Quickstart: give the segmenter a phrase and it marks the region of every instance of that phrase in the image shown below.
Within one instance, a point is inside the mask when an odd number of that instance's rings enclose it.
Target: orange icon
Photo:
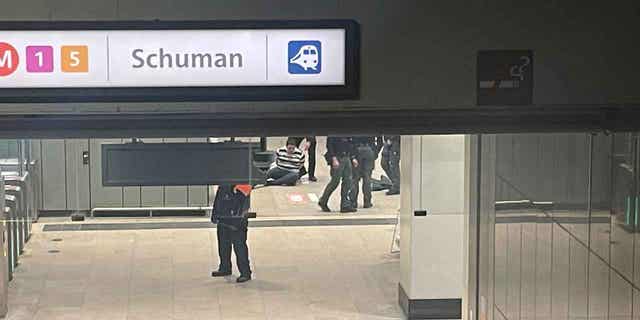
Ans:
[[[88,72],[88,46],[61,46],[61,68],[62,72]]]

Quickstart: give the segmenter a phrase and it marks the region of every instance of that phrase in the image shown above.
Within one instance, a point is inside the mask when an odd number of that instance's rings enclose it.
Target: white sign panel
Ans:
[[[345,29],[261,29],[257,30],[129,30],[97,31],[0,31],[0,88],[87,88],[152,87],[305,86],[345,86]]]

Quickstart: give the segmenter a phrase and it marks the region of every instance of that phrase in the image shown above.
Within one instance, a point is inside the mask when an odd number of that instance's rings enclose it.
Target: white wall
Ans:
[[[465,137],[461,135],[439,136],[403,136],[402,148],[401,233],[401,283],[410,299],[445,299],[462,298],[464,291],[465,272],[464,257],[464,206]],[[421,217],[414,216],[414,210],[427,210],[427,216]]]

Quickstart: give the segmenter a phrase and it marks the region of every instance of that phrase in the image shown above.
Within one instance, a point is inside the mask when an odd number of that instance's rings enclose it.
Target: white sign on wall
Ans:
[[[241,87],[264,86],[345,86],[346,50],[346,40],[345,29],[329,29],[179,30],[140,30],[86,31],[74,30],[34,31],[0,31],[0,88],[101,88],[150,87]]]

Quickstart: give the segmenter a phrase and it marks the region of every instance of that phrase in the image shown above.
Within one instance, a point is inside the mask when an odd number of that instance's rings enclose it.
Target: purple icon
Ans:
[[[53,72],[53,46],[27,46],[26,50],[27,52],[26,62],[27,72]]]

